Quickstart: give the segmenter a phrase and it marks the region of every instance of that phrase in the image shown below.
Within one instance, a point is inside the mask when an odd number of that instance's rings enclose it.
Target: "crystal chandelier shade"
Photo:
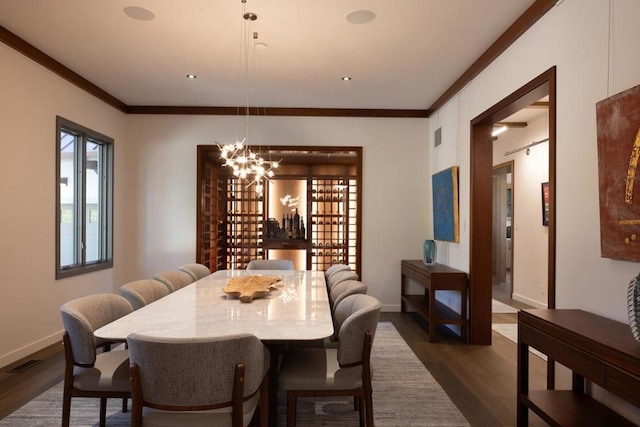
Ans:
[[[223,166],[233,169],[233,175],[239,179],[247,182],[247,187],[255,185],[255,190],[258,195],[262,196],[264,192],[264,182],[269,180],[275,176],[274,170],[278,168],[279,161],[266,160],[262,157],[259,146],[253,152],[247,140],[249,132],[249,119],[250,115],[249,106],[249,58],[248,51],[250,28],[250,22],[257,20],[257,15],[250,12],[246,12],[246,0],[241,0],[243,7],[243,41],[242,45],[243,51],[241,55],[241,62],[244,61],[244,71],[246,75],[245,87],[246,93],[246,135],[242,140],[238,139],[235,143],[222,144],[218,144],[223,162]],[[255,31],[253,34],[253,40],[257,39],[258,35]]]

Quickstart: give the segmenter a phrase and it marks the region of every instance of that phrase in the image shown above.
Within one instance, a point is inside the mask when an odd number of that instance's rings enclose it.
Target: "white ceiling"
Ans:
[[[259,33],[258,41],[267,44],[267,48],[258,50],[257,66],[251,73],[257,80],[249,95],[249,104],[267,107],[313,108],[427,109],[535,0],[247,0],[246,10],[258,14],[258,19],[251,24],[251,30]],[[0,25],[36,47],[128,105],[167,106],[229,106],[246,105],[245,87],[241,82],[240,52],[242,48],[242,2],[237,0],[0,0]],[[156,18],[149,21],[133,20],[122,11],[126,6],[138,6],[152,11]],[[376,18],[368,24],[352,24],[345,19],[348,13],[359,10],[371,10]],[[348,74],[353,80],[345,83],[339,79]],[[188,73],[197,74],[196,80],[186,79]]]

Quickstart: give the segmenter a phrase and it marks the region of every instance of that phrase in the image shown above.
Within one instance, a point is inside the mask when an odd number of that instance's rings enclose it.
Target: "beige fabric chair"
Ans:
[[[349,271],[351,270],[350,266],[349,266],[345,264],[334,264],[325,271],[325,279],[327,280],[335,273],[341,271]]]
[[[64,427],[69,425],[71,402],[72,397],[91,397],[100,398],[100,427],[105,425],[107,398],[123,398],[123,411],[126,410],[126,400],[130,395],[128,350],[115,350],[98,353],[96,348],[103,347],[109,350],[111,342],[95,338],[93,331],[133,311],[131,304],[124,297],[114,294],[98,294],[72,300],[62,305],[60,309],[65,332],[63,337],[65,360],[62,425]]]
[[[168,288],[171,293],[182,288],[190,284],[194,281],[191,275],[183,271],[177,270],[172,270],[168,271],[162,272],[156,274],[153,279],[163,283]]]
[[[339,271],[333,274],[327,281],[327,287],[330,293],[333,287],[339,283],[343,281],[350,280],[359,280],[358,274],[350,270],[345,270],[343,271]]]
[[[179,267],[179,270],[187,273],[192,276],[194,282],[211,274],[209,268],[202,264],[196,263],[186,264]]]
[[[371,382],[370,354],[382,304],[376,299],[367,295],[358,294],[347,297],[336,306],[336,321],[339,326],[339,339],[337,348],[308,348],[298,347],[287,350],[283,359],[279,374],[279,387],[287,392],[287,427],[293,427],[296,421],[296,406],[298,397],[349,396],[353,396],[358,405],[361,426],[366,421],[366,426],[373,427],[373,408]]]
[[[354,280],[344,280],[335,285],[330,291],[329,295],[329,299],[332,309],[332,314],[333,314],[335,307],[345,298],[351,295],[358,294],[366,294],[368,289],[366,285],[360,281]]]
[[[170,293],[168,287],[164,284],[156,280],[148,279],[143,279],[126,283],[119,288],[120,294],[127,299],[132,306],[134,310],[136,310],[169,294]]]
[[[248,263],[246,270],[294,270],[294,263],[290,260],[253,260]]]
[[[261,426],[266,426],[268,422],[268,388],[267,377],[270,360],[268,350],[254,335],[244,334],[206,338],[162,338],[133,334],[127,340],[130,352],[132,387],[132,426],[247,426],[259,405]]]

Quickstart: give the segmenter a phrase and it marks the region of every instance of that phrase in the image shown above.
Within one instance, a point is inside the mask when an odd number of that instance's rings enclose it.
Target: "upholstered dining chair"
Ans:
[[[336,320],[339,326],[339,338],[337,348],[316,348],[296,347],[288,349],[284,356],[279,373],[279,387],[287,393],[287,427],[293,427],[296,423],[297,397],[353,396],[359,411],[360,425],[373,426],[373,411],[370,357],[372,345],[380,313],[381,305],[377,299],[368,295],[356,294],[345,298],[336,307]]]
[[[344,271],[339,271],[331,275],[331,276],[327,281],[327,287],[330,292],[333,287],[339,283],[346,280],[359,280],[358,274],[350,270],[342,270]]]
[[[260,426],[266,426],[268,422],[268,372],[270,360],[269,352],[258,338],[250,334],[195,338],[163,338],[132,334],[127,339],[130,351],[132,392],[131,426],[239,426],[247,426],[259,406]]]
[[[105,427],[107,398],[123,398],[123,411],[126,411],[126,399],[130,397],[130,393],[128,350],[110,350],[112,343],[95,337],[93,331],[133,311],[131,304],[122,296],[115,294],[98,294],[75,299],[62,305],[60,309],[65,331],[63,337],[65,360],[62,425],[64,427],[69,425],[71,404],[72,397],[89,397],[100,398],[100,426]],[[109,350],[98,353],[99,346]]]
[[[192,263],[190,264],[186,264],[179,267],[179,270],[187,273],[192,276],[194,282],[211,274],[211,272],[208,267],[202,264],[196,263]]]
[[[335,264],[331,266],[325,271],[325,279],[327,280],[335,273],[339,271],[349,271],[351,270],[350,266],[349,266],[345,264]]]
[[[161,272],[152,277],[153,279],[163,283],[169,290],[171,292],[178,290],[190,284],[194,281],[191,275],[183,271],[177,270],[170,270],[168,271]]]
[[[253,260],[248,263],[246,270],[294,270],[294,263],[290,260]]]
[[[330,291],[329,296],[329,300],[332,307],[336,307],[341,300],[351,295],[358,294],[367,294],[368,287],[363,283],[357,280],[345,280],[336,284]]]
[[[127,299],[132,306],[134,310],[138,309],[167,295],[170,293],[168,287],[164,284],[156,280],[148,279],[144,279],[126,283],[119,288],[120,294]]]

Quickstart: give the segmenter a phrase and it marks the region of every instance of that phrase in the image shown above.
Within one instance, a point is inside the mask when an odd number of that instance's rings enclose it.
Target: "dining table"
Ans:
[[[280,270],[219,270],[94,331],[96,337],[112,340],[125,340],[131,333],[170,338],[194,338],[249,333],[260,339],[270,351],[269,396],[269,425],[276,425],[277,417],[278,358],[287,344],[306,342],[317,342],[333,335],[334,331],[324,272],[320,271]],[[223,291],[231,279],[249,275],[274,276],[280,279],[267,294],[246,303]]]

